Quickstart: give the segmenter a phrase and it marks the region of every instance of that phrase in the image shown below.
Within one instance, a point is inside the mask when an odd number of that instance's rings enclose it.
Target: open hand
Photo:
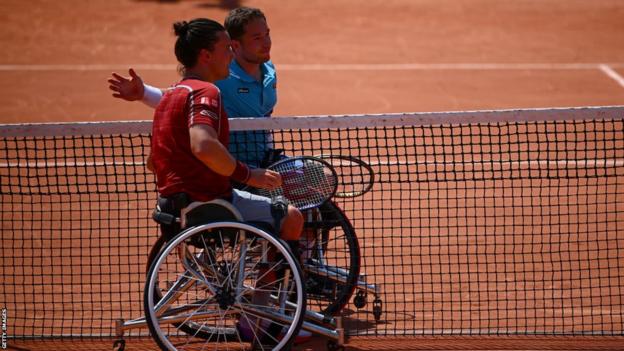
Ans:
[[[109,85],[109,89],[113,91],[113,97],[122,99],[128,101],[133,101],[142,99],[144,94],[144,87],[142,79],[138,76],[132,68],[130,68],[129,71],[130,78],[123,77],[114,72],[112,74],[112,78],[108,79]]]

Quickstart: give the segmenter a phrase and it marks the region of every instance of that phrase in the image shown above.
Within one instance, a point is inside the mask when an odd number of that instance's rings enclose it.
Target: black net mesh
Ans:
[[[620,119],[571,120],[515,122],[509,121],[419,125],[381,124],[368,127],[315,122],[316,128],[272,130],[273,146],[284,149],[286,155],[349,155],[367,162],[376,175],[372,190],[360,196],[333,199],[352,226],[359,242],[360,272],[357,307],[352,298],[342,310],[348,335],[624,335],[624,122]],[[158,228],[150,217],[156,198],[154,179],[144,166],[150,143],[148,126],[145,133],[110,134],[100,127],[74,136],[3,136],[0,140],[0,190],[2,241],[0,303],[7,312],[9,337],[84,336],[114,336],[115,320],[142,316],[142,293],[147,255],[158,236]],[[128,330],[127,335],[147,335],[147,329]]]

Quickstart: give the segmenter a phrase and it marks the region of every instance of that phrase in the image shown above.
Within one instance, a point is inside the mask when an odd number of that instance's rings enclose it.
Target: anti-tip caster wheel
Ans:
[[[356,308],[361,309],[365,307],[367,303],[367,293],[361,290],[357,292],[356,295],[353,300],[353,304],[354,304]]]
[[[381,299],[377,297],[373,302],[373,314],[376,322],[378,322],[380,321],[383,309],[382,306],[382,301]]]

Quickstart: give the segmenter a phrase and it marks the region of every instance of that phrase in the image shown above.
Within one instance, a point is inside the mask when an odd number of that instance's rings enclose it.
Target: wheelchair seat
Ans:
[[[194,202],[192,203],[181,211],[181,230],[192,226],[204,224],[212,222],[223,221],[228,221],[245,222],[239,211],[228,201],[221,199],[217,199],[206,202]],[[257,221],[248,221],[247,223],[267,232],[273,234],[275,229],[274,226],[269,223]]]
[[[193,202],[189,205],[181,210],[180,224],[182,229],[197,225],[199,225],[219,221],[235,221],[242,222],[243,218],[239,211],[228,201],[221,199],[215,199],[207,202]]]

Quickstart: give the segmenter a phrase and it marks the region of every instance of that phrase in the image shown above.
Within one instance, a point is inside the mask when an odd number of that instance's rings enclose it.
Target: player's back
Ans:
[[[173,87],[167,90],[155,111],[152,134],[152,160],[156,176],[159,193],[164,196],[182,192],[188,193],[196,200],[206,201],[217,197],[228,196],[231,190],[229,179],[212,171],[194,155],[191,148],[189,128],[196,124],[206,124],[211,126],[217,131],[220,141],[226,145],[228,141],[227,133],[229,128],[226,115],[221,106],[218,88],[210,83],[194,79],[185,79]]]

